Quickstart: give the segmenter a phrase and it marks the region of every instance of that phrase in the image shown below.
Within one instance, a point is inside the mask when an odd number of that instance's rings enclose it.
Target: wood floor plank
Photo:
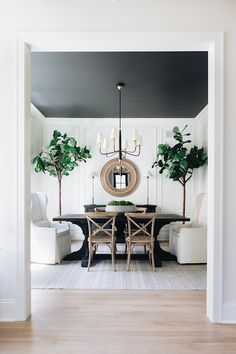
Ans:
[[[0,354],[70,354],[74,353],[83,354],[139,354],[230,354],[236,353],[236,325],[222,325],[210,323],[205,314],[205,292],[201,291],[164,290],[160,291],[154,290],[32,290],[32,317],[25,322],[5,323],[0,323]]]

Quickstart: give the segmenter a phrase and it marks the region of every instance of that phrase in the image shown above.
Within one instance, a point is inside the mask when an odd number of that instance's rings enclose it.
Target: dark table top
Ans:
[[[170,219],[174,221],[190,221],[190,219],[177,214],[165,213],[158,213],[156,219],[159,220],[170,220]],[[73,222],[73,220],[79,220],[77,219],[83,220],[85,219],[86,221],[86,215],[84,214],[64,214],[60,216],[58,216],[53,218],[54,221],[69,221]],[[118,217],[120,216],[124,216],[124,213],[118,213]]]

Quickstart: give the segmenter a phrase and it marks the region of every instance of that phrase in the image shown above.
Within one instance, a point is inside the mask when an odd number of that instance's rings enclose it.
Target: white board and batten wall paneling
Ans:
[[[208,136],[208,107],[205,107],[198,115],[195,119],[196,119],[196,121],[194,133],[194,140],[196,145],[200,147],[201,146],[205,147],[207,151],[208,147],[208,140],[207,142]],[[198,169],[194,172],[195,176],[195,182],[194,189],[195,195],[196,195],[201,192],[207,192],[207,185],[208,169],[207,165],[206,165],[201,168]]]
[[[38,154],[43,145],[43,129],[45,118],[37,108],[33,105],[31,105],[31,156],[32,158]],[[42,185],[42,178],[41,174],[34,172],[33,168],[32,166],[31,179],[31,192],[35,192],[43,190]]]
[[[133,145],[131,140],[134,127],[138,129],[143,138],[143,145],[140,157],[129,157],[138,167],[140,174],[140,182],[138,188],[129,196],[122,198],[130,201],[134,203],[145,204],[147,196],[146,192],[147,180],[144,176],[150,169],[155,177],[150,177],[149,182],[149,202],[158,206],[157,211],[181,213],[182,209],[182,186],[177,182],[175,182],[158,173],[158,169],[151,169],[151,167],[156,155],[156,148],[159,143],[173,143],[173,138],[171,132],[174,126],[184,127],[188,123],[188,131],[192,133],[193,144],[202,145],[207,148],[207,113],[206,109],[194,119],[123,119],[123,137],[128,139],[130,147]],[[108,158],[99,154],[96,142],[96,136],[98,131],[100,131],[109,138],[112,127],[117,126],[117,119],[77,119],[47,118],[40,120],[42,129],[35,129],[33,124],[32,131],[32,145],[37,145],[38,148],[39,137],[37,137],[38,132],[42,131],[42,146],[47,145],[52,135],[53,130],[57,129],[70,135],[76,138],[81,146],[86,145],[91,149],[92,157],[87,163],[80,163],[79,167],[73,171],[68,177],[63,178],[62,185],[62,213],[74,213],[83,212],[83,205],[88,204],[92,202],[92,180],[89,176],[90,172],[95,170],[99,174],[103,166],[108,160]],[[58,186],[56,178],[50,177],[46,175],[33,173],[32,184],[33,190],[39,189],[47,194],[49,202],[48,207],[48,216],[51,218],[58,214]],[[206,169],[198,175],[198,179],[194,176],[187,186],[187,214],[191,219],[193,216],[193,200],[195,195],[202,191],[206,191]],[[119,199],[108,194],[102,187],[99,177],[95,177],[94,181],[95,191],[95,203],[100,204],[104,204],[113,199]],[[73,238],[79,237],[78,229],[74,228]],[[164,229],[161,237],[165,238],[168,233],[168,228]],[[36,152],[36,146],[32,147],[32,151]]]

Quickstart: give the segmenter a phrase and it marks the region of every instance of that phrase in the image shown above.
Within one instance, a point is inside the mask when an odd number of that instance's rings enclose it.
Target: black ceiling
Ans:
[[[47,117],[96,118],[110,118],[118,116],[118,95],[116,87],[116,82],[122,82],[126,84],[122,94],[122,117],[135,118],[193,118],[208,104],[208,52],[69,52],[32,52],[32,103]]]

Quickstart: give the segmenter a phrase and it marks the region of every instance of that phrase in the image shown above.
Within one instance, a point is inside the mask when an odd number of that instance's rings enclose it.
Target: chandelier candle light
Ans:
[[[134,145],[133,150],[128,150],[128,140],[126,139],[122,142],[122,134],[121,117],[122,107],[121,92],[125,85],[124,83],[118,83],[116,86],[118,90],[119,100],[119,128],[113,128],[111,133],[111,137],[110,137],[112,145],[112,149],[113,150],[109,151],[109,143],[108,138],[102,136],[100,132],[97,133],[97,143],[99,146],[99,150],[100,154],[109,157],[111,157],[117,154],[120,161],[128,155],[135,156],[139,156],[141,151],[142,142],[142,138],[139,134],[136,128],[133,132],[132,140]]]

